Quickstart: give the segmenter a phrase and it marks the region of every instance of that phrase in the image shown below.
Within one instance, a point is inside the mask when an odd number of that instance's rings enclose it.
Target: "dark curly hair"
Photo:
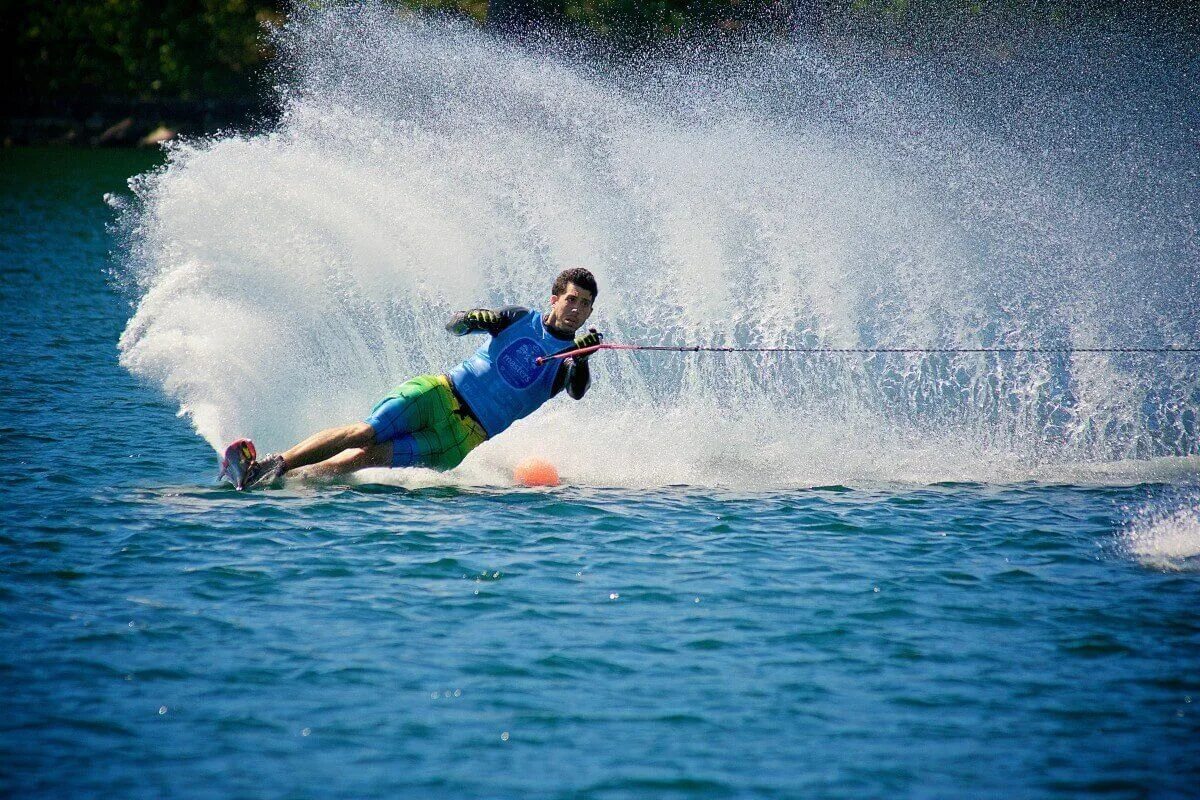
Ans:
[[[598,294],[598,288],[595,278],[589,270],[582,268],[572,268],[563,271],[557,276],[552,286],[552,295],[561,295],[566,289],[569,283],[575,284],[578,288],[587,290],[592,294],[593,300]]]

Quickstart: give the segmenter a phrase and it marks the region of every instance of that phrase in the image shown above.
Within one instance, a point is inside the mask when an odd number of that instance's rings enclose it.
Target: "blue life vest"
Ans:
[[[573,340],[557,338],[544,325],[540,311],[535,309],[503,330],[449,373],[450,380],[490,437],[499,434],[514,422],[530,414],[550,398],[555,377],[561,364],[556,360],[539,365],[535,359],[559,352],[573,344]]]

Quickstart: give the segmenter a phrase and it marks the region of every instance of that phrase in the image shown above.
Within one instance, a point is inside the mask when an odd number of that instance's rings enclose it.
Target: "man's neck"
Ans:
[[[551,323],[550,318],[550,313],[545,313],[542,317],[543,324],[555,337],[566,340],[574,340],[574,333],[565,329],[559,327]]]

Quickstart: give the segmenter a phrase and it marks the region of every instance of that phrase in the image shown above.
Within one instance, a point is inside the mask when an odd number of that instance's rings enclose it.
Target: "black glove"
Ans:
[[[594,328],[592,328],[585,334],[581,334],[576,337],[574,344],[576,349],[581,349],[595,346],[601,344],[603,340],[603,335]],[[586,360],[589,354],[579,356],[575,356],[575,360]]]
[[[474,330],[484,329],[488,326],[497,324],[501,321],[500,314],[487,309],[475,309],[455,314],[445,328],[455,336],[462,336]]]

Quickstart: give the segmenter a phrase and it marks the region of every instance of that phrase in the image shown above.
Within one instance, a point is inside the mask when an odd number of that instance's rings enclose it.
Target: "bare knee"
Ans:
[[[375,432],[371,425],[364,422],[347,425],[343,430],[347,445],[347,449],[352,448],[368,448],[376,444],[376,439]]]
[[[391,442],[385,442],[378,445],[348,448],[327,460],[301,469],[298,473],[303,477],[326,477],[340,475],[371,467],[383,467],[390,466],[392,449]]]

